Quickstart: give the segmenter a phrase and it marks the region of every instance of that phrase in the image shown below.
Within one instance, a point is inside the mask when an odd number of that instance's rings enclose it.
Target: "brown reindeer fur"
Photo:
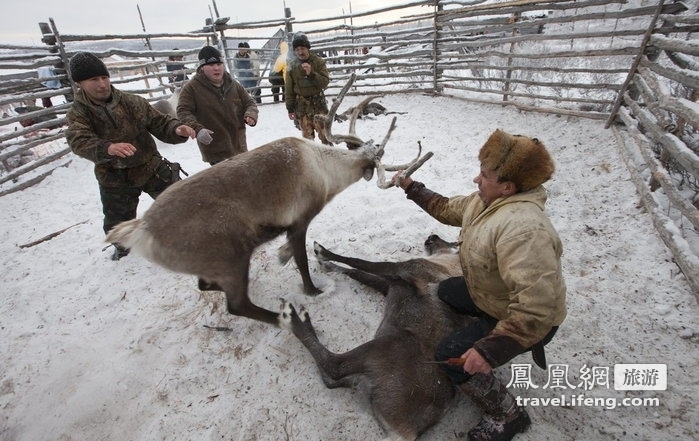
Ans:
[[[287,234],[290,249],[301,274],[305,292],[310,295],[320,293],[310,278],[305,245],[307,227],[311,221],[333,197],[373,169],[377,148],[370,143],[352,151],[324,146],[298,138],[283,138],[231,158],[172,185],[158,197],[142,218],[117,225],[108,235],[106,241],[127,247],[171,271],[195,275],[207,282],[217,285],[226,293],[228,312],[277,325],[277,314],[252,304],[247,295],[249,262],[255,248],[283,233]]]
[[[292,305],[284,302],[281,323],[290,329],[312,355],[320,371],[323,381],[329,388],[354,386],[360,383],[367,386],[374,415],[388,433],[390,440],[411,441],[440,420],[452,402],[455,392],[454,386],[441,366],[433,364],[435,348],[439,341],[454,331],[467,325],[469,318],[458,314],[436,296],[434,288],[439,281],[462,274],[458,255],[455,251],[456,244],[446,242],[432,234],[424,244],[432,256],[399,262],[374,262],[337,255],[315,243],[314,251],[324,267],[334,271],[339,271],[380,291],[386,298],[383,319],[372,340],[341,354],[331,352],[320,342],[305,309],[297,312]],[[347,266],[335,265],[332,261],[341,263]]]

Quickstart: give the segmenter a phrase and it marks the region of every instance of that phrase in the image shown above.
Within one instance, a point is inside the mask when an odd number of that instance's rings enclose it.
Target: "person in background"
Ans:
[[[61,89],[61,82],[57,79],[53,66],[43,66],[39,67],[37,73],[39,78],[44,79],[41,84],[45,87],[49,89]],[[44,108],[49,108],[53,106],[52,102],[51,97],[42,97],[42,104]]]
[[[236,76],[238,80],[255,99],[256,103],[261,103],[261,90],[258,86],[259,72],[259,59],[256,53],[250,50],[250,45],[246,42],[240,42],[238,45],[238,51],[234,58],[234,64],[236,72]]]
[[[439,298],[458,312],[474,317],[472,324],[444,338],[436,349],[435,360],[462,358],[463,366],[444,366],[450,378],[485,411],[481,421],[467,433],[470,441],[508,441],[529,427],[530,419],[523,407],[517,406],[515,399],[493,374],[492,370],[507,363],[517,355],[530,351],[537,365],[546,369],[544,347],[553,337],[566,315],[566,290],[561,267],[562,246],[560,238],[544,211],[547,194],[542,184],[549,180],[554,171],[554,164],[544,145],[536,138],[508,134],[497,129],[479,151],[480,174],[473,179],[479,190],[467,196],[446,197],[427,189],[425,185],[410,178],[400,179],[400,172],[394,176],[393,182],[405,190],[407,197],[440,222],[459,227],[460,259],[464,275],[442,281],[437,288]]]
[[[187,76],[185,72],[186,68],[185,64],[183,62],[183,57],[178,55],[173,55],[168,58],[166,65],[166,71],[171,73],[168,77],[168,83],[175,85],[170,88],[174,92],[174,86],[182,86],[182,83],[187,80]],[[178,48],[173,48],[173,50],[178,50]]]
[[[288,43],[283,40],[280,44],[280,54],[276,59],[272,70],[269,76],[269,80],[272,85],[271,90],[275,104],[280,101],[280,93],[281,95],[281,101],[285,101],[284,94],[284,77],[287,65],[288,49]]]
[[[310,52],[311,45],[305,34],[297,34],[292,41],[292,46],[295,56],[288,64],[284,78],[285,88],[285,102],[289,118],[299,122],[303,138],[314,140],[316,131],[321,142],[327,145],[333,145],[326,137],[324,125],[321,118],[315,117],[328,115],[328,108],[324,93],[329,83],[329,75],[324,59]]]
[[[154,141],[153,136],[166,143],[178,144],[196,136],[194,130],[171,116],[160,113],[153,108],[145,98],[118,90],[111,85],[109,73],[104,63],[91,52],[78,52],[69,60],[69,72],[72,79],[79,87],[71,107],[67,113],[68,127],[66,133],[67,142],[74,153],[95,163],[94,172],[97,179],[104,214],[103,229],[106,234],[118,223],[136,218],[139,197],[143,191],[154,198],[179,179],[178,167],[161,156]],[[127,255],[129,251],[117,246],[111,259],[118,260]]]
[[[246,132],[246,125],[256,126],[258,118],[258,109],[254,100],[241,84],[235,80],[225,70],[221,54],[215,47],[205,46],[198,53],[199,65],[193,78],[185,84],[180,93],[177,108],[177,117],[197,132],[197,142],[204,162],[214,165],[237,154],[247,151]]]

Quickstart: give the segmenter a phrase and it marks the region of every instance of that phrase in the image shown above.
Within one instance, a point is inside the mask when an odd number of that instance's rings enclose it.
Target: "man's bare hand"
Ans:
[[[107,153],[112,156],[123,157],[121,158],[133,156],[137,150],[132,144],[128,143],[113,143],[108,146]]]
[[[176,128],[176,134],[183,137],[188,137],[192,139],[196,138],[196,131],[190,127],[186,125],[181,125]]]
[[[407,189],[409,185],[413,182],[413,179],[409,177],[401,177],[406,170],[400,170],[394,174],[390,181],[392,185],[402,188],[403,190]]]
[[[312,72],[312,68],[311,64],[306,62],[301,64],[301,68],[302,68],[306,76],[309,76]]]
[[[465,359],[463,370],[467,373],[472,375],[478,373],[489,374],[492,370],[491,366],[479,352],[472,348],[462,354],[460,358]]]

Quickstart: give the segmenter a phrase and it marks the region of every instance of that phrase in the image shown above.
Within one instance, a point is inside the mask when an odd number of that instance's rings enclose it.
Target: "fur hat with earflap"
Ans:
[[[496,171],[499,181],[510,181],[515,184],[519,192],[529,191],[549,180],[553,174],[555,167],[552,159],[545,147],[538,139],[519,135],[511,135],[498,128],[489,138],[480,150],[479,157],[482,166],[490,170]]]
[[[104,63],[98,57],[91,53],[87,52],[78,52],[72,56],[69,62],[69,70],[73,81],[78,82],[95,77],[102,76],[110,77],[109,73]]]
[[[305,47],[310,50],[311,46],[310,42],[305,34],[298,34],[293,38],[292,43],[292,47],[294,50],[298,47]]]

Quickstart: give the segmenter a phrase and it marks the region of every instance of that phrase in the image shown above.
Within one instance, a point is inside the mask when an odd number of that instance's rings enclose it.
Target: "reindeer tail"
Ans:
[[[108,234],[105,241],[128,249],[132,249],[139,254],[147,256],[151,253],[149,251],[152,247],[153,237],[147,229],[146,224],[142,219],[135,219],[123,222],[115,226]]]

